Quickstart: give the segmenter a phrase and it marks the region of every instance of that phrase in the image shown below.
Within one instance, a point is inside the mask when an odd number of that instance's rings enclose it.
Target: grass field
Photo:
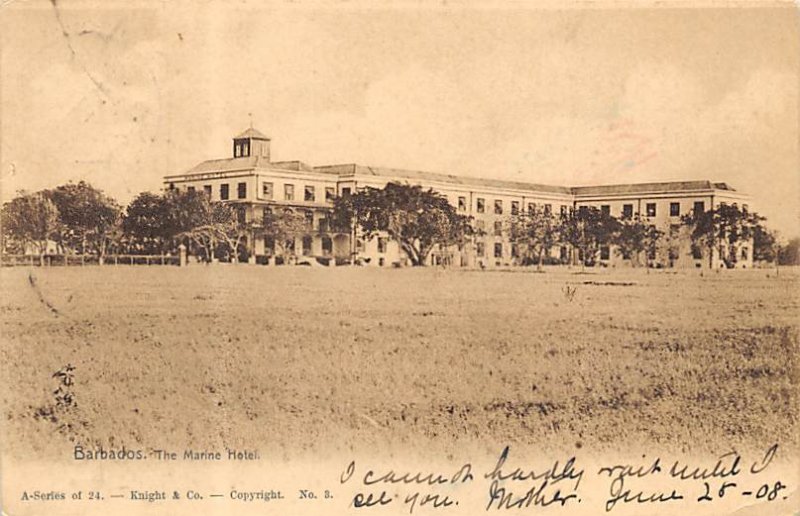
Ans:
[[[2,361],[5,447],[13,455],[63,456],[71,441],[113,447],[250,447],[276,453],[334,453],[364,446],[424,446],[426,442],[447,450],[478,443],[521,443],[548,448],[610,449],[639,443],[696,452],[720,444],[745,448],[776,442],[794,448],[798,446],[798,321],[800,274],[796,271],[725,271],[721,273],[614,271],[551,270],[546,272],[277,268],[221,265],[212,267],[98,267],[2,269]],[[59,382],[52,374],[67,364],[75,365],[72,405],[56,408],[53,393]],[[571,301],[565,287],[576,288]]]

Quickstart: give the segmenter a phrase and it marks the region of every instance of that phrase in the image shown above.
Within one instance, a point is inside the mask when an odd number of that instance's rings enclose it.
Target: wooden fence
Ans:
[[[0,265],[5,267],[20,266],[79,266],[100,265],[100,258],[96,255],[45,255],[43,258],[39,255],[7,254],[0,254]],[[116,254],[104,256],[103,265],[109,266],[122,265],[169,265],[176,266],[180,265],[180,256],[162,255],[149,255]]]

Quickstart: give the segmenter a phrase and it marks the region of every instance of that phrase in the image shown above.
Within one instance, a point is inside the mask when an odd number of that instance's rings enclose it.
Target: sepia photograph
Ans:
[[[3,516],[120,514],[397,515],[549,514],[580,515],[794,515],[800,512],[800,13],[794,1],[670,1],[414,2],[205,0],[0,0],[0,505]]]

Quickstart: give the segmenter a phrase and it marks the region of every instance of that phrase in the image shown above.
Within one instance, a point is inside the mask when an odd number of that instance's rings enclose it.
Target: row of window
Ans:
[[[486,198],[476,198],[476,213],[486,213]],[[494,200],[493,213],[501,216],[504,212],[504,204],[503,200]],[[458,196],[458,210],[462,212],[467,212],[467,198],[464,196]],[[510,214],[517,215],[520,211],[521,204],[520,201],[510,201]],[[543,204],[544,213],[552,214],[552,204]],[[534,212],[537,207],[537,203],[531,202],[528,205],[528,212]],[[568,206],[562,205],[560,208],[562,216],[566,214],[568,210]]]
[[[309,185],[305,185],[303,189],[303,200],[307,202],[316,202],[316,187]],[[269,200],[273,199],[274,195],[274,186],[272,182],[262,182],[262,198]],[[295,200],[295,186],[292,184],[284,184],[284,200],[290,201]],[[336,191],[334,187],[325,187],[324,191],[326,202],[333,202],[336,196]]]
[[[307,235],[302,238],[302,254],[309,257],[312,253],[313,236]],[[332,254],[333,246],[331,238],[324,235],[321,239],[322,254],[328,256]],[[503,243],[494,243],[493,254],[494,258],[503,258],[504,252]],[[377,243],[378,253],[383,254],[387,253],[387,238],[379,237]],[[264,241],[266,249],[273,255],[275,248],[275,241],[273,237],[267,235]],[[599,248],[601,260],[609,260],[611,253],[610,246],[603,246]],[[476,252],[479,257],[485,257],[486,251],[484,242],[477,242],[476,247]],[[290,254],[294,254],[294,239],[288,239],[284,244],[284,249]],[[519,257],[519,247],[515,244],[511,244],[511,256],[515,258]],[[702,250],[692,248],[693,259],[702,259]],[[563,245],[560,249],[560,260],[566,260],[568,251]],[[746,247],[741,247],[741,259],[746,260],[750,250]],[[647,254],[648,259],[656,259],[655,249],[650,249]],[[719,251],[721,256],[727,255],[727,247],[721,246]],[[359,248],[363,251],[363,241],[358,240]],[[670,258],[675,259],[677,258],[670,249]],[[631,255],[623,255],[623,259],[630,259]]]
[[[314,186],[306,185],[303,192],[303,200],[307,202],[316,202],[316,189]],[[262,197],[268,200],[272,200],[274,196],[274,185],[270,182],[262,182]],[[295,200],[295,188],[293,184],[284,184],[284,200],[290,201]],[[230,184],[224,183],[219,185],[219,196],[220,200],[230,200]],[[247,199],[247,182],[239,182],[237,185],[237,199]],[[335,187],[325,187],[325,202],[333,202],[336,196]],[[212,194],[212,185],[204,185],[203,188],[205,194],[210,198]],[[188,186],[187,190],[191,192],[196,190],[194,186]]]
[[[262,199],[272,200],[274,196],[274,184],[270,182],[262,182]],[[316,202],[316,187],[309,185],[305,185],[303,193],[303,200],[307,202]],[[295,188],[293,184],[284,184],[284,200],[289,201],[295,200]],[[648,201],[645,206],[645,213],[647,217],[657,217],[657,203]],[[247,182],[238,182],[237,187],[237,199],[247,199]],[[681,213],[681,203],[672,201],[669,206],[670,217],[679,217]],[[230,200],[229,184],[223,182],[220,186],[220,200]],[[622,218],[633,218],[633,204],[623,204],[621,214]],[[325,187],[325,202],[333,202],[336,196],[335,187]],[[494,200],[494,213],[501,216],[504,212],[503,200]],[[484,198],[477,198],[476,207],[477,213],[486,213],[486,204]],[[695,201],[693,208],[694,213],[703,213],[705,209],[705,203],[701,201]],[[466,197],[460,196],[458,200],[458,211],[467,211]],[[519,214],[520,205],[519,201],[511,201],[511,215]],[[610,205],[600,205],[601,212],[611,215]],[[210,197],[212,193],[212,185],[204,185],[203,188],[206,195]],[[563,216],[569,212],[569,206],[561,205],[559,213]],[[552,204],[544,204],[543,209],[546,214],[552,213]],[[527,204],[529,212],[534,212],[538,205],[532,202]],[[342,192],[345,196],[350,194],[350,188],[343,188]],[[187,191],[194,191],[196,187],[188,186]],[[745,203],[742,207],[745,212],[749,209]]]
[[[301,238],[302,246],[302,256],[310,256],[312,252],[313,237],[307,235]],[[330,237],[324,236],[321,240],[321,248],[323,256],[330,256],[333,251],[333,243]],[[271,236],[264,236],[264,242],[265,248],[270,255],[275,253],[275,239]],[[295,253],[295,242],[293,238],[290,238],[285,241],[282,247],[285,252],[290,255]]]
[[[322,254],[326,256],[332,254],[333,248],[333,240],[328,236],[321,236],[321,246]],[[310,235],[306,235],[301,238],[302,244],[302,255],[307,256],[312,254],[313,237]],[[378,253],[383,254],[387,253],[388,239],[380,236],[377,240],[377,249]],[[265,248],[273,254],[275,250],[275,238],[269,235],[264,237]],[[288,238],[284,244],[284,249],[290,254],[294,253],[295,247],[294,238]],[[363,250],[364,242],[358,239],[357,243],[360,250]]]
[[[657,216],[657,203],[653,202],[645,204],[645,213],[647,217],[653,217]],[[669,206],[670,217],[679,217],[681,214],[681,206],[679,202],[671,202]],[[632,218],[634,213],[633,208],[633,204],[623,204],[621,212],[622,218]],[[702,201],[694,202],[694,213],[702,213],[705,209],[705,203]],[[602,213],[610,215],[610,205],[600,205],[600,209]]]

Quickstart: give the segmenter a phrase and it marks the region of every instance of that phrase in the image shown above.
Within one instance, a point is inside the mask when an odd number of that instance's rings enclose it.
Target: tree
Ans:
[[[524,247],[528,256],[532,258],[536,257],[537,270],[541,271],[544,256],[559,242],[561,231],[560,220],[549,211],[539,206],[534,206],[527,211],[513,215],[509,218],[510,236],[511,241]]]
[[[768,229],[759,223],[753,229],[753,262],[760,262],[777,263],[780,247],[778,243],[777,236],[775,232]]]
[[[280,250],[280,256],[285,257],[289,247],[288,242],[293,242],[296,237],[309,231],[308,223],[304,215],[287,208],[282,213],[278,214],[271,212],[265,212],[262,224],[264,234],[272,238],[276,245]]]
[[[778,256],[778,263],[781,265],[800,265],[800,238],[793,238],[786,244],[781,246]]]
[[[338,226],[351,228],[353,237],[360,227],[368,238],[380,232],[386,232],[401,248],[414,266],[424,266],[428,256],[436,245],[446,247],[462,241],[471,228],[468,217],[458,214],[445,197],[431,189],[425,190],[420,186],[390,182],[382,189],[367,187],[335,204],[333,220]]]
[[[2,216],[3,232],[5,237],[12,242],[16,242],[24,253],[33,248],[40,254],[40,265],[44,265],[44,256],[47,250],[48,241],[56,238],[61,228],[58,209],[55,204],[41,192],[29,194],[21,191],[19,196],[3,205]]]
[[[129,245],[134,249],[147,254],[163,253],[165,241],[170,237],[168,229],[168,202],[165,196],[154,194],[150,192],[142,192],[132,200],[126,209],[122,222],[123,233],[130,239]]]
[[[743,242],[748,242],[754,237],[755,229],[765,219],[754,213],[745,212],[735,205],[720,204],[716,209],[702,212],[694,212],[683,217],[683,221],[691,226],[691,234],[692,246],[708,249],[709,267],[713,267],[714,250],[719,248],[720,258],[728,268],[733,267],[738,260],[737,245]]]
[[[593,206],[582,206],[563,217],[561,228],[561,238],[566,242],[572,245],[574,249],[578,249],[582,255],[581,265],[593,264],[600,247],[607,246],[612,244],[619,229],[619,221],[609,214]]]
[[[122,214],[122,210],[116,201],[84,181],[77,183],[70,183],[43,192],[58,208],[59,217],[63,230],[59,238],[61,245],[65,244],[74,250],[80,250],[81,255],[90,251],[98,255],[101,264],[110,245],[118,237]]]
[[[209,261],[213,258],[220,242],[225,243],[230,259],[236,262],[239,247],[248,233],[247,228],[240,224],[237,211],[228,203],[211,203],[204,192],[170,190],[161,195],[145,192],[138,195],[128,207],[122,224],[125,234],[129,236],[133,247],[140,252],[149,253],[158,252],[163,253],[174,252],[179,242],[187,243],[201,249]]]
[[[641,252],[646,252],[648,256],[655,254],[659,242],[664,233],[659,230],[653,225],[647,223],[637,214],[635,217],[622,219],[619,224],[614,240],[617,247],[617,251],[624,259],[631,259],[632,266],[635,267],[639,265]]]
[[[240,247],[248,236],[252,233],[253,227],[245,221],[245,215],[243,210],[226,203],[213,203],[211,207],[209,229],[216,234],[218,240],[224,243],[227,247],[229,261],[233,263],[238,263],[239,259],[239,251]]]

